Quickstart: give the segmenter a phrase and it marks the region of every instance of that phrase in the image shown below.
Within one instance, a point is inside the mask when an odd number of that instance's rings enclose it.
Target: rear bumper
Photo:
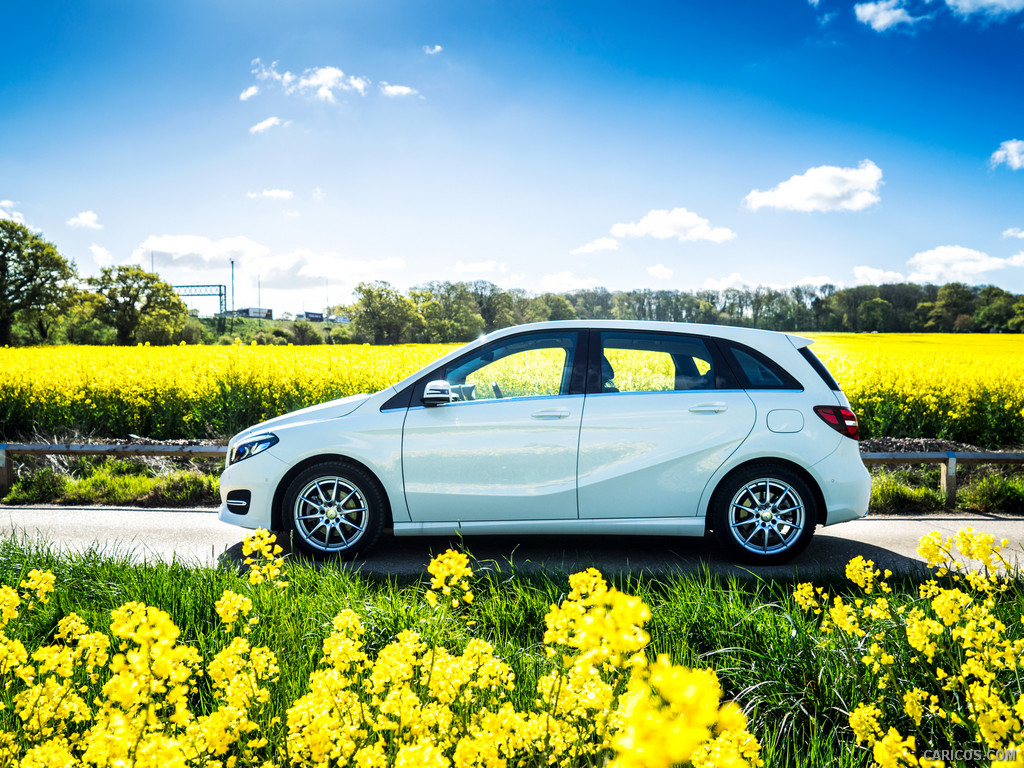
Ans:
[[[855,440],[844,438],[837,450],[808,469],[817,482],[825,500],[827,526],[864,517],[868,514],[871,492],[871,477],[860,456],[859,445]]]

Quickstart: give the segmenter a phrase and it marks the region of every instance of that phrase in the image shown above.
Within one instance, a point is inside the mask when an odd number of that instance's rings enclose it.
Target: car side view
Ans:
[[[291,532],[295,545],[312,556],[355,555],[372,547],[387,527],[397,536],[469,534],[624,534],[702,536],[712,532],[734,559],[754,564],[782,563],[804,550],[818,525],[830,525],[866,515],[871,481],[859,455],[857,421],[843,392],[810,349],[811,340],[791,334],[700,324],[611,321],[561,321],[505,328],[463,346],[395,385],[374,394],[349,397],[297,411],[248,428],[231,439],[221,485],[220,520],[245,527]]]

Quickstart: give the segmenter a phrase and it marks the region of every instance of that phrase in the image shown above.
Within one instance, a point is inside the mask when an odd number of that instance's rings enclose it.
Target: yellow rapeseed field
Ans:
[[[106,348],[73,346],[0,349],[0,438],[13,439],[31,435],[64,434],[71,430],[88,435],[119,437],[136,434],[159,439],[209,437],[223,437],[266,418],[342,396],[383,389],[452,349],[456,345],[342,346],[235,346]],[[847,393],[861,421],[863,436],[939,437],[990,446],[1024,443],[1024,336],[967,334],[816,334],[814,348]]]
[[[993,334],[814,334],[814,351],[830,369],[850,399],[862,425],[864,436],[938,437],[989,446],[1024,443],[1024,336]]]

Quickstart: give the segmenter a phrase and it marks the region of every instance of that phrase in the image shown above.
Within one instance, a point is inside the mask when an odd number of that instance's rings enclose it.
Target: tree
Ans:
[[[305,320],[298,320],[293,324],[294,343],[297,345],[315,345],[323,343],[323,338],[311,322]]]
[[[891,330],[893,314],[893,309],[889,302],[881,298],[873,298],[861,303],[858,313],[858,330],[882,332]]]
[[[403,340],[409,340],[416,329],[422,326],[422,320],[413,302],[384,280],[360,283],[355,290],[357,301],[345,310],[351,320],[353,336],[357,339],[369,341],[377,345],[398,343]]]
[[[974,324],[983,330],[991,332],[1001,332],[1009,330],[1009,322],[1014,316],[1014,307],[1017,297],[1006,291],[994,286],[986,286],[979,292],[979,306],[973,317]]]
[[[120,345],[135,344],[141,328],[150,343],[170,343],[172,336],[181,331],[188,316],[186,307],[172,287],[157,276],[136,266],[120,266],[115,268],[104,268],[98,278],[91,278],[87,281],[104,300],[96,307],[96,317],[114,328],[116,332],[116,343]]]
[[[0,219],[0,345],[9,345],[11,338],[11,328],[16,314],[21,311],[45,311],[48,306],[55,306],[64,300],[69,286],[78,277],[75,265],[60,255],[52,244],[44,240],[23,225],[7,219]]]
[[[477,310],[478,304],[465,283],[438,282],[434,281],[412,291],[412,297],[423,320],[425,337],[432,342],[460,342],[468,341],[480,335],[486,323]]]
[[[966,321],[958,321],[961,315],[966,315],[969,319],[974,313],[977,302],[977,294],[976,290],[962,283],[949,283],[939,288],[933,309],[929,312],[926,330],[934,330],[946,332],[968,330]]]

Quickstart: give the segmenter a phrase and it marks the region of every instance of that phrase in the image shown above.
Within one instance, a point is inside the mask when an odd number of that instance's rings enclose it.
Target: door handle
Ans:
[[[554,419],[560,419],[567,418],[570,414],[569,409],[543,409],[532,413],[530,417],[537,419],[543,419],[547,420]]]
[[[724,403],[707,403],[694,406],[689,408],[689,411],[693,413],[720,413],[727,410],[727,405]]]

